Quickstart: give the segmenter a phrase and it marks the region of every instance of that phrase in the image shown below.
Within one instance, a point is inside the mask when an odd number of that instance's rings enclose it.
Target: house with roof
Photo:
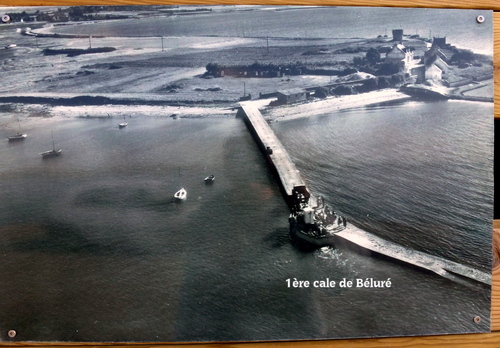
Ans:
[[[432,46],[436,46],[437,50],[438,48],[438,53],[442,59],[446,62],[449,62],[452,57],[456,52],[456,48],[448,43],[446,41],[446,37],[434,37],[433,40]]]
[[[409,67],[407,72],[412,76],[416,77],[417,83],[422,83],[426,81],[436,81],[450,78],[449,77],[450,68],[447,62],[449,61],[450,49],[448,48],[450,45],[445,43],[445,39],[441,38],[436,38],[430,48],[424,52],[422,59],[416,64]],[[441,45],[445,45],[446,48],[442,49]],[[446,53],[442,51],[446,49]]]
[[[303,89],[299,88],[292,88],[290,89],[277,91],[277,96],[279,105],[280,104],[286,104],[306,100],[310,93]]]
[[[411,66],[415,65],[414,58],[414,51],[410,48],[404,46],[402,42],[397,44],[393,45],[392,49],[387,52],[386,55],[385,60],[391,62],[404,62],[405,72],[409,72]]]
[[[431,48],[424,54],[422,61],[425,67],[425,80],[436,80],[447,79],[449,75],[450,68],[446,61],[445,62],[446,57],[441,51],[438,45],[433,44]]]

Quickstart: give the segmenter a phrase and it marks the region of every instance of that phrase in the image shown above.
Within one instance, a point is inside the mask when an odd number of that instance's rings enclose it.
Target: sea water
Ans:
[[[42,119],[26,123],[27,140],[16,143],[5,142],[0,149],[0,338],[5,340],[7,330],[17,330],[16,339],[52,341],[210,341],[368,337],[489,331],[490,288],[467,280],[458,282],[358,250],[343,247],[306,251],[293,246],[289,238],[287,208],[276,180],[241,119],[173,119],[157,114],[128,119],[129,127],[118,129],[118,119]],[[360,228],[402,245],[488,271],[490,267],[492,201],[493,105],[467,102],[410,102],[379,105],[271,124],[311,189]],[[133,25],[121,21],[65,27],[63,32],[114,36],[197,35],[321,37],[372,37],[400,27],[411,34],[446,36],[450,43],[469,48],[491,47],[491,32],[478,25],[464,26],[464,18],[474,21],[477,10],[463,15],[447,10],[426,10],[427,17],[389,9],[387,15],[345,9],[318,9],[279,11],[279,20],[269,11],[134,20]],[[360,279],[391,280],[390,288],[341,287],[340,282]],[[292,281],[319,281],[334,280],[338,286],[327,288],[289,288]],[[56,146],[63,149],[62,156],[45,160],[38,154],[52,148],[52,134]],[[175,202],[172,195],[183,186],[188,192],[187,201]],[[202,178],[215,173],[214,185],[205,185]],[[0,128],[2,138],[12,134]],[[268,17],[266,26],[261,25],[262,16]],[[478,325],[472,321],[477,315],[482,319]]]
[[[127,37],[190,36],[216,36],[274,38],[312,39],[323,38],[372,38],[386,35],[392,39],[392,29],[403,29],[406,35],[418,35],[423,38],[446,37],[447,43],[463,48],[473,49],[477,53],[493,55],[492,40],[492,11],[478,10],[420,9],[349,7],[318,7],[290,8],[277,6],[275,10],[268,7],[260,8],[247,8],[247,11],[234,11],[234,7],[219,8],[212,13],[187,16],[165,16],[97,23],[75,26],[56,27],[52,29],[56,32],[86,35]],[[480,24],[476,22],[477,15],[484,15],[485,21]]]
[[[0,229],[2,234],[0,272],[0,326],[4,332],[15,328],[19,340],[126,341],[191,341],[293,339],[429,334],[486,331],[489,325],[490,295],[488,287],[467,280],[457,283],[428,272],[344,247],[308,251],[297,248],[289,239],[287,207],[273,174],[241,119],[176,119],[156,115],[128,119],[129,126],[119,130],[117,119],[52,119],[33,122],[25,142],[6,143],[1,147],[0,190]],[[492,105],[459,102],[408,102],[369,107],[271,124],[313,192],[325,196],[325,200],[357,226],[394,242],[482,269],[489,270],[492,190]],[[391,280],[390,288],[339,287],[342,280]],[[289,288],[289,281],[320,281],[328,278],[337,282],[336,288]],[[51,148],[51,134],[63,153],[60,157],[44,160],[37,154]],[[171,197],[182,186],[189,192],[185,202],[175,202]],[[203,178],[213,173],[217,177],[212,185],[205,185]],[[476,316],[483,318],[479,325],[471,319]]]

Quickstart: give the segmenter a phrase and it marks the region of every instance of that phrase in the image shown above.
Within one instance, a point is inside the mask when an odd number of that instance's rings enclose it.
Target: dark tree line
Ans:
[[[370,48],[364,57],[363,56],[353,57],[353,64],[358,70],[378,76],[382,76],[393,75],[403,71],[404,67],[404,62],[396,62],[384,61],[381,57],[379,50],[375,48]]]

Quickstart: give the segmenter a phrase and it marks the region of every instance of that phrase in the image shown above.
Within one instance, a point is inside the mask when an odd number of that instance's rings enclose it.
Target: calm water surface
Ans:
[[[241,119],[173,119],[156,117],[134,117],[126,129],[118,129],[116,119],[54,119],[32,122],[25,142],[14,144],[5,142],[0,149],[0,228],[2,239],[0,247],[0,327],[3,332],[15,328],[18,340],[133,341],[183,341],[295,339],[489,331],[490,289],[469,281],[458,283],[381,258],[343,248],[310,252],[297,249],[288,239],[288,208],[262,156]],[[489,269],[492,190],[492,106],[487,104],[409,102],[402,104],[388,104],[272,124],[314,192],[320,194],[353,223],[386,239],[485,270]],[[338,288],[324,289],[289,289],[286,282],[288,278],[306,280],[372,278],[382,280],[392,279],[391,289]],[[51,148],[51,133],[64,155],[43,161],[37,153]],[[189,191],[186,202],[172,202],[172,195],[182,186]],[[202,178],[212,173],[217,176],[214,185],[206,186]],[[471,320],[477,314],[484,319],[478,326]]]
[[[492,55],[492,12],[481,10],[417,9],[345,7],[325,7],[300,9],[223,12],[217,12],[202,15],[149,18],[107,22],[54,28],[57,32],[90,35],[119,36],[193,36],[208,35],[242,37],[330,38],[372,38],[378,35],[387,35],[392,38],[392,29],[404,29],[405,33],[411,35],[417,34],[424,38],[447,37],[447,42],[459,47],[473,49],[474,51]],[[478,15],[485,15],[485,22],[479,25],[475,20]]]

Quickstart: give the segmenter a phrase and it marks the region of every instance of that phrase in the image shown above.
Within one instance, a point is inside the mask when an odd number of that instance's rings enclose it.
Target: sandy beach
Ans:
[[[269,122],[274,122],[306,117],[337,111],[391,101],[401,100],[410,98],[409,96],[394,89],[384,89],[367,93],[337,97],[330,97],[325,99],[309,102],[264,109],[265,115]]]
[[[72,118],[113,118],[120,120],[124,117],[130,118],[151,117],[207,118],[235,117],[237,104],[209,106],[180,106],[158,105],[147,105],[148,100],[144,100],[144,105],[87,105],[79,106],[28,104],[11,104],[11,110],[3,113],[3,117],[0,117],[0,125],[11,132],[18,126],[13,120],[18,120],[25,127],[30,127],[42,120],[46,122],[50,119],[54,121]],[[408,96],[394,89],[387,89],[368,93],[337,97],[331,97],[324,99],[315,99],[299,104],[293,104],[270,108],[269,103],[276,98],[260,99],[250,101],[260,109],[268,122],[284,121],[365,106],[377,103],[408,99]]]

